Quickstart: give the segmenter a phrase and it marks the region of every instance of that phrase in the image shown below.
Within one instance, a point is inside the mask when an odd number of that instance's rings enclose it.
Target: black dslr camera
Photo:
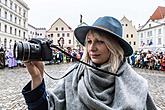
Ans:
[[[25,61],[29,60],[42,61],[48,61],[52,60],[53,57],[52,52],[52,48],[51,50],[50,46],[52,42],[52,41],[49,40],[45,38],[33,38],[27,42],[18,42],[14,44],[14,57],[18,60]]]

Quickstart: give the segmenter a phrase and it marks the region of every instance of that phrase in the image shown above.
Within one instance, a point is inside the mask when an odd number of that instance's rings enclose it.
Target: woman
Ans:
[[[147,81],[135,72],[127,63],[125,59],[133,53],[132,47],[128,43],[122,39],[122,27],[119,21],[112,17],[106,16],[98,18],[92,26],[85,26],[79,27],[75,29],[74,33],[77,39],[81,44],[85,46],[85,49],[82,60],[88,64],[94,67],[93,68],[81,63],[76,64],[72,67],[68,69],[67,73],[69,73],[66,77],[59,81],[56,87],[53,91],[46,91],[45,88],[43,76],[43,71],[44,67],[42,62],[34,61],[26,64],[28,70],[33,80],[25,86],[23,90],[23,94],[29,109],[32,110],[95,110],[156,110],[156,107],[149,93],[148,88]]]

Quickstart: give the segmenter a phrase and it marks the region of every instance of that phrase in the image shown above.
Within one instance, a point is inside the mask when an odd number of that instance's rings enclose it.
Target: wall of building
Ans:
[[[69,47],[73,48],[74,46],[74,39],[73,30],[60,18],[58,19],[53,23],[51,27],[47,32],[47,37],[52,40],[53,40],[53,44],[55,45],[59,45],[58,42],[60,39],[60,43],[63,44],[64,49],[65,48]]]
[[[133,24],[132,25],[132,21],[129,20],[124,16],[120,21],[122,25],[123,29],[123,37],[132,47],[134,51],[134,52],[138,50],[138,41],[137,34],[137,30]]]
[[[19,41],[23,41],[28,34],[27,24],[28,22],[28,11],[29,9],[26,3],[25,3],[21,0],[0,0],[0,46],[4,48],[5,49],[9,49],[13,47],[14,43]]]

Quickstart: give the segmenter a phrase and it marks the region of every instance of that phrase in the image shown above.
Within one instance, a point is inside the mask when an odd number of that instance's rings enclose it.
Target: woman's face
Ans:
[[[105,63],[109,60],[110,54],[110,53],[103,39],[105,39],[105,37],[102,37],[102,36],[98,38],[95,37],[92,33],[88,33],[87,36],[87,48],[89,56],[93,63],[97,64],[101,64]]]

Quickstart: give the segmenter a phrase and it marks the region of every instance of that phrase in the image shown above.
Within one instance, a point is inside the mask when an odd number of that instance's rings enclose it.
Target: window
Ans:
[[[0,9],[0,18],[1,16],[1,7]]]
[[[21,36],[21,31],[19,29],[19,36]]]
[[[17,4],[15,4],[15,12],[17,12]]]
[[[10,50],[11,49],[11,45],[12,41],[10,38],[9,45]]]
[[[128,26],[128,24],[125,24],[125,26]]]
[[[71,34],[67,33],[67,37],[71,36],[69,35]]]
[[[10,8],[11,10],[13,6],[13,2],[11,1],[10,1]]]
[[[60,37],[60,34],[58,32],[57,37]]]
[[[126,38],[130,37],[128,36],[130,35],[126,34]]]
[[[58,31],[58,27],[56,27],[55,30]]]
[[[27,16],[26,15],[26,11],[24,9],[23,11],[23,17]]]
[[[131,46],[131,41],[129,43]]]
[[[63,26],[61,29],[62,30],[64,30]]]
[[[69,44],[71,44],[71,40],[69,40]]]
[[[136,45],[136,42],[134,40],[134,45]]]
[[[151,27],[151,24],[149,24],[149,27]]]
[[[152,31],[148,31],[147,34],[147,36],[152,36]]]
[[[143,33],[142,34],[141,32],[140,37],[143,38]]]
[[[131,38],[133,38],[133,34],[131,34]]]
[[[23,26],[25,27],[26,26],[26,22],[25,20]]]
[[[12,14],[10,14],[10,21],[12,21]]]
[[[15,17],[15,23],[17,23],[17,17]]]
[[[5,19],[7,19],[7,11],[5,11]]]
[[[158,45],[162,44],[161,43],[161,38],[158,38]]]
[[[19,25],[21,25],[21,19],[19,19]]]
[[[53,37],[53,34],[51,34],[51,37]]]
[[[19,7],[19,14],[21,14],[21,7]]]
[[[12,34],[12,27],[10,27],[10,34]]]
[[[141,41],[140,43],[142,47],[145,45],[145,42]]]
[[[4,47],[6,50],[7,41],[6,37],[4,40]]]
[[[7,33],[7,25],[4,26],[5,30],[5,33]]]
[[[151,40],[147,40],[147,44],[149,45],[150,41]]]
[[[62,33],[62,37],[66,36],[64,35],[66,34]]]
[[[161,29],[158,29],[158,34],[161,34]]]
[[[25,32],[23,32],[23,39],[25,39]]]
[[[7,7],[7,0],[5,0],[5,4]]]
[[[15,27],[14,34],[17,35],[17,29]]]

